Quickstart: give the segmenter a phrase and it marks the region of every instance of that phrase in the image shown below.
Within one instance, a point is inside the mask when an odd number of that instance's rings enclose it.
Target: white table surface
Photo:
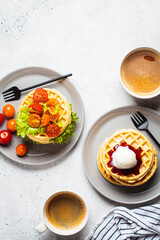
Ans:
[[[143,46],[160,49],[160,0],[89,0],[26,0],[0,0],[0,76],[1,78],[13,71],[24,67],[37,66],[50,68],[64,74],[71,72],[73,73],[72,81],[79,91],[83,100],[86,115],[84,129],[81,137],[78,143],[73,150],[62,159],[54,164],[41,167],[32,167],[14,163],[1,154],[0,157],[0,212],[0,239],[5,240],[37,240],[68,239],[83,240],[87,236],[94,226],[109,210],[118,205],[108,200],[97,192],[88,181],[83,171],[82,156],[82,147],[88,131],[97,118],[112,109],[123,106],[135,104],[159,110],[159,105],[160,96],[151,100],[138,100],[132,97],[125,92],[120,84],[120,65],[123,58],[128,52],[135,48]],[[36,225],[42,221],[42,209],[46,198],[54,192],[60,190],[69,190],[76,191],[85,199],[89,209],[89,218],[86,227],[78,234],[66,238],[55,235],[48,230],[40,236],[35,230]]]

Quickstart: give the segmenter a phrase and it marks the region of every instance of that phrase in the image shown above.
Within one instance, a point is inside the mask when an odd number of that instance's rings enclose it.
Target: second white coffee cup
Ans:
[[[78,232],[86,225],[88,218],[88,210],[86,204],[82,198],[77,194],[73,192],[69,191],[61,191],[55,193],[49,197],[46,201],[44,205],[43,212],[43,222],[39,224],[36,228],[39,234],[40,233],[44,232],[45,230],[49,229],[56,234],[65,236],[66,235],[72,235]]]

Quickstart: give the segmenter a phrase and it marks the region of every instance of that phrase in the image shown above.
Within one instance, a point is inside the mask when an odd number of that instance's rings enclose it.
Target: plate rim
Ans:
[[[71,151],[71,149],[75,147],[75,146],[79,140],[83,131],[84,127],[85,117],[85,112],[84,105],[82,99],[82,98],[79,92],[73,83],[69,81],[70,85],[75,89],[78,94],[81,103],[82,113],[81,118],[81,122],[80,131],[78,136],[76,140],[73,145],[70,146],[69,150],[65,152],[60,156],[58,156],[52,160],[48,160],[44,162],[37,162],[39,163],[33,162],[34,163],[28,162],[23,162],[23,160],[19,159],[21,160],[16,159],[18,160],[12,158],[2,150],[2,146],[0,144],[0,153],[4,156],[8,158],[12,162],[18,163],[29,166],[40,166],[50,164],[55,162],[62,158]],[[0,78],[0,83],[4,81],[5,81],[6,78],[8,78],[14,74],[20,73],[24,71],[25,72],[30,70],[30,71],[34,70],[33,71],[37,69],[37,70],[40,69],[46,71],[54,72],[56,74],[60,76],[61,74],[53,69],[45,67],[35,66],[27,66],[29,67],[19,68],[21,69],[16,69],[3,76],[4,77]],[[46,156],[48,155],[46,154],[45,154]],[[50,152],[49,154],[51,154]],[[25,74],[24,75],[25,77]],[[32,159],[32,156],[31,157]]]
[[[157,111],[150,108],[137,105],[125,105],[127,106],[118,107],[110,110],[103,114],[94,121],[87,132],[84,143],[83,144],[83,150],[82,154],[83,158],[83,168],[86,176],[88,180],[94,189],[98,192],[103,196],[109,200],[113,202],[118,203],[129,205],[133,205],[142,204],[149,202],[159,197],[160,197],[160,192],[155,195],[152,197],[148,198],[144,200],[128,202],[124,201],[119,201],[108,196],[107,196],[93,184],[90,178],[85,165],[85,158],[86,160],[85,154],[86,150],[85,148],[88,138],[89,134],[90,135],[94,128],[98,123],[100,121],[108,115],[110,115],[117,111],[122,110],[128,108],[134,108],[136,107],[147,110],[148,108],[149,110],[149,111],[154,113],[155,114],[160,116],[160,113]],[[160,185],[159,183],[158,185]]]

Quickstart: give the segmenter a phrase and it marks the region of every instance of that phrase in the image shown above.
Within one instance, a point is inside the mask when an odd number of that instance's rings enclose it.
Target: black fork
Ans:
[[[52,82],[60,80],[66,78],[70,76],[72,76],[71,72],[70,74],[65,75],[56,77],[50,80],[34,85],[23,89],[19,89],[19,88],[15,86],[8,89],[2,92],[5,102],[17,100],[20,98],[22,92],[38,87]]]
[[[149,130],[148,127],[149,123],[147,119],[143,114],[138,111],[136,113],[131,116],[131,119],[135,126],[138,130],[145,130],[156,143],[160,148],[160,144],[157,140]]]

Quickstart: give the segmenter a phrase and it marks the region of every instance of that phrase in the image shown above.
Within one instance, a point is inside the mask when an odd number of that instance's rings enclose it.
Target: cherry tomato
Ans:
[[[29,105],[29,112],[34,113],[36,113],[42,115],[43,114],[43,110],[42,106],[38,103],[33,103]]]
[[[39,88],[35,90],[33,97],[34,102],[37,103],[41,103],[39,102],[44,103],[48,100],[48,94],[46,90],[42,88]]]
[[[14,132],[16,131],[16,128],[17,124],[15,119],[11,119],[7,122],[6,126],[9,131]]]
[[[46,129],[46,134],[50,137],[54,137],[54,138],[58,136],[60,132],[60,128],[57,124],[53,123],[49,125],[48,125]]]
[[[27,146],[24,144],[19,144],[16,148],[16,152],[18,156],[24,156],[27,152]]]
[[[1,131],[0,132],[0,143],[3,144],[7,144],[11,141],[12,137],[11,133],[7,130],[3,130]]]
[[[41,118],[38,114],[34,113],[36,114],[31,114],[28,119],[28,124],[31,126],[29,127],[36,128],[40,126]]]
[[[50,116],[50,121],[54,122],[54,121],[58,120],[59,116],[61,116],[59,115],[59,112],[57,114],[52,114],[51,112],[53,112],[54,113],[55,110],[55,107],[49,107],[49,110],[45,113],[48,114]],[[50,111],[49,110],[50,110]]]
[[[4,116],[1,112],[0,114],[0,124],[2,124],[4,120]]]
[[[9,118],[13,117],[15,113],[15,109],[13,105],[9,104],[8,104],[4,106],[3,109],[3,114],[4,114],[6,118]]]
[[[41,126],[43,126],[43,127],[48,125],[50,121],[50,116],[46,114],[43,114],[41,121]]]
[[[46,103],[48,108],[49,107],[55,107],[58,103],[59,105],[59,101],[56,99],[49,99]]]
[[[59,116],[60,116],[59,113],[58,111],[58,113],[54,115],[52,114],[48,111],[46,112],[50,117],[50,121],[53,122],[57,120],[58,120]]]

